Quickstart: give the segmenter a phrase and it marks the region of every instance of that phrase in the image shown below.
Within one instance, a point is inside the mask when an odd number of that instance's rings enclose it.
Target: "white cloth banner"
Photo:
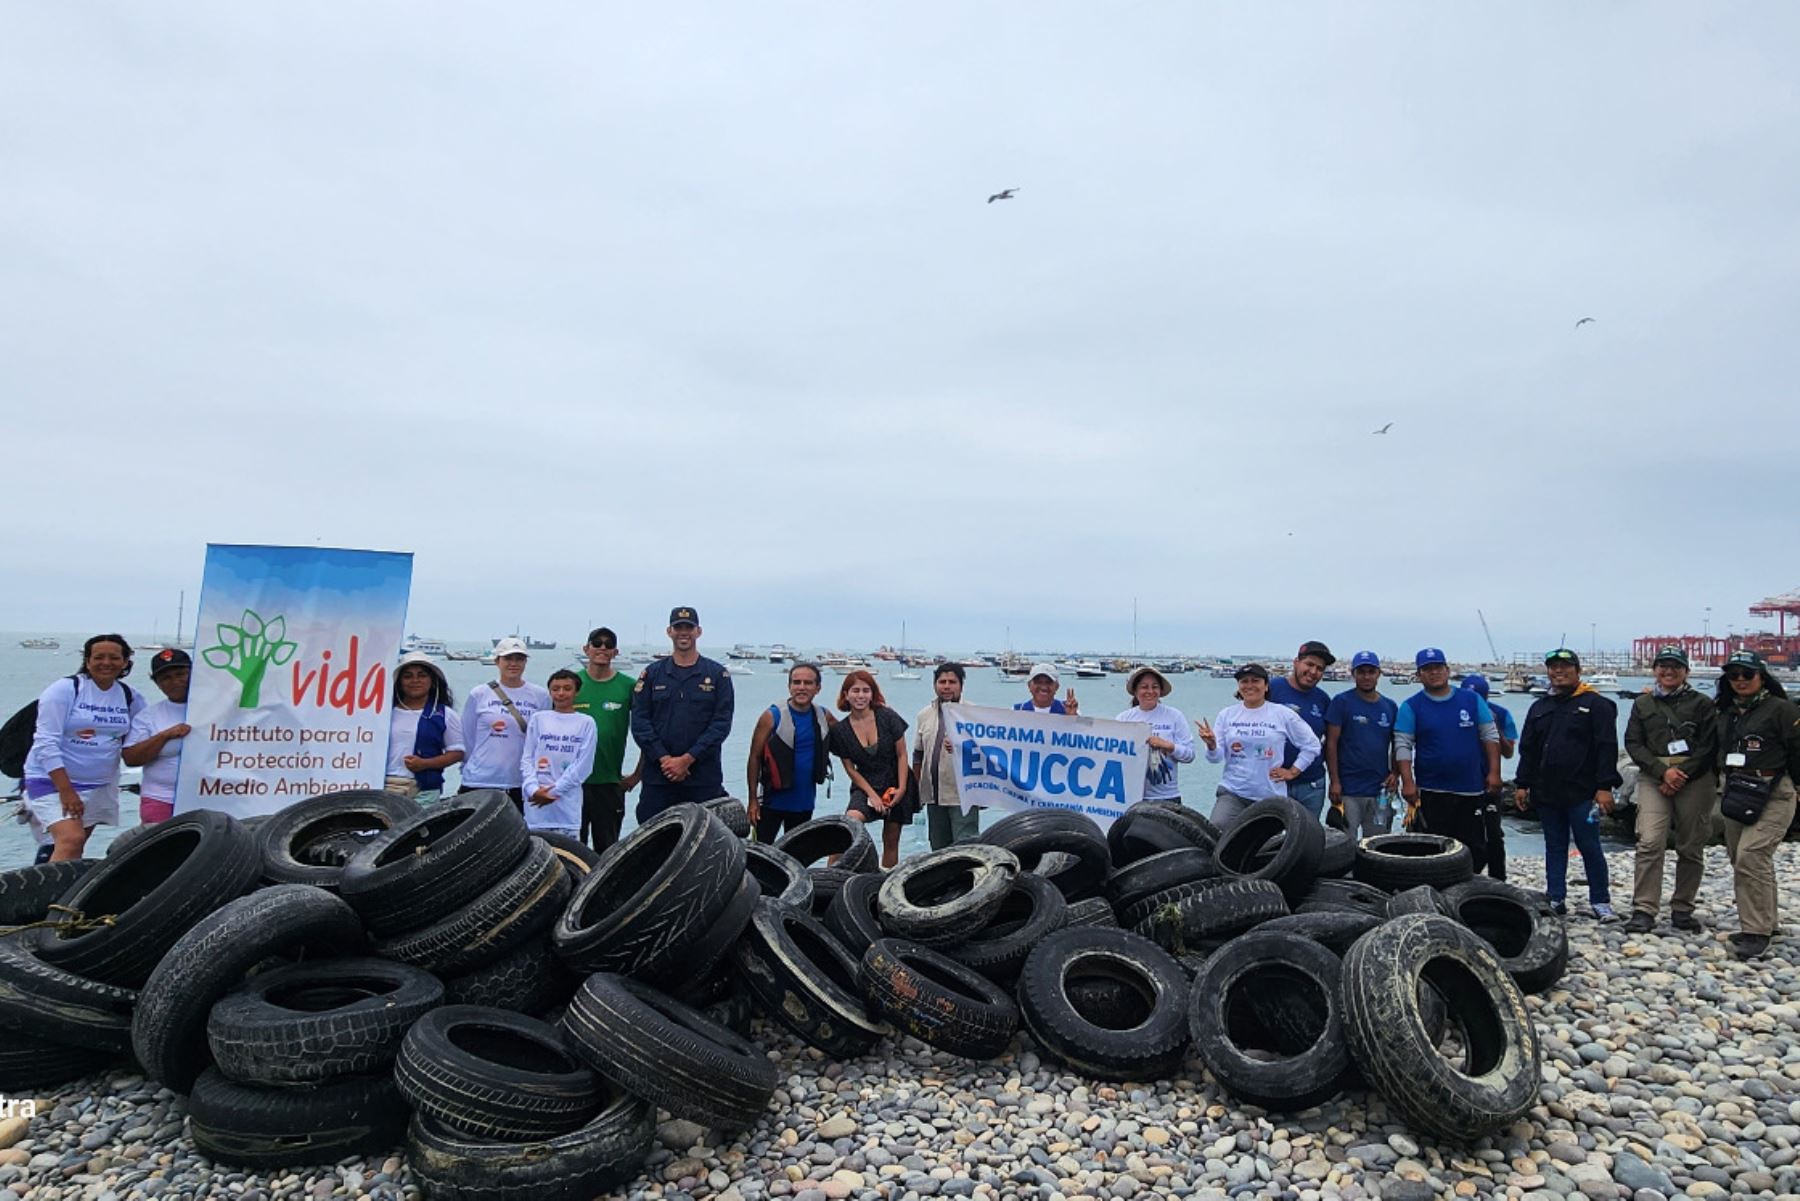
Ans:
[[[1061,809],[1084,813],[1104,828],[1143,796],[1150,753],[1146,740],[1151,732],[1144,724],[948,703],[943,707],[945,734],[953,747],[957,782],[964,809],[976,805],[1016,810]]]
[[[182,742],[175,810],[213,809],[244,817],[273,812],[299,800],[341,788],[382,788],[391,715],[391,667],[400,649],[410,589],[411,554],[312,547],[212,545],[207,553],[187,710],[191,732]]]

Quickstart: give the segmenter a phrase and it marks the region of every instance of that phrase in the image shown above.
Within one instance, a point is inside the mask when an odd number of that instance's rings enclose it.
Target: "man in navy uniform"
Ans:
[[[700,655],[697,645],[701,631],[695,609],[683,606],[671,610],[667,632],[672,644],[672,653],[647,667],[635,686],[631,707],[631,733],[643,753],[641,792],[635,815],[640,824],[679,802],[702,802],[725,795],[720,750],[731,730],[734,704],[733,686],[722,664]]]

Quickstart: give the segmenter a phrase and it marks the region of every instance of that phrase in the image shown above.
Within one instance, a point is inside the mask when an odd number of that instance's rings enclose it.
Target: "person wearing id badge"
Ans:
[[[1652,664],[1654,688],[1634,698],[1624,736],[1625,751],[1641,771],[1635,789],[1637,811],[1632,914],[1626,927],[1627,933],[1647,933],[1654,929],[1661,903],[1665,863],[1672,825],[1676,858],[1675,886],[1670,902],[1670,922],[1677,930],[1700,931],[1703,926],[1694,913],[1717,796],[1717,725],[1714,701],[1688,685],[1689,659],[1680,646],[1661,646]]]
[[[1738,650],[1727,659],[1715,702],[1721,774],[1720,811],[1724,815],[1726,851],[1733,870],[1740,931],[1730,937],[1732,953],[1741,960],[1756,959],[1766,951],[1778,925],[1778,893],[1773,859],[1793,820],[1796,809],[1795,779],[1800,777],[1800,710],[1754,652]]]

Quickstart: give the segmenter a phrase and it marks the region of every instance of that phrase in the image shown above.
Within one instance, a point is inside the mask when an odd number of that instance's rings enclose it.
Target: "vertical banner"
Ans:
[[[964,806],[977,805],[1015,810],[1062,809],[1084,813],[1104,828],[1143,797],[1150,754],[1146,740],[1152,731],[1145,724],[947,703],[942,710],[946,733],[955,751],[957,784]]]
[[[410,590],[411,554],[323,548],[208,544],[187,712],[191,732],[183,742],[175,810],[213,809],[244,817],[276,811],[296,801],[341,788],[380,788],[384,781],[390,718],[392,666],[400,651]]]

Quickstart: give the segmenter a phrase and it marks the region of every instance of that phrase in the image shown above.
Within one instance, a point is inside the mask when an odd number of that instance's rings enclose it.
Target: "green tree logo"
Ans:
[[[292,659],[297,650],[297,643],[285,640],[285,616],[278,616],[267,622],[252,610],[245,609],[240,625],[220,623],[216,626],[218,642],[200,652],[206,665],[229,672],[241,683],[240,708],[253,709],[260,704],[260,687],[269,664],[282,665]]]

